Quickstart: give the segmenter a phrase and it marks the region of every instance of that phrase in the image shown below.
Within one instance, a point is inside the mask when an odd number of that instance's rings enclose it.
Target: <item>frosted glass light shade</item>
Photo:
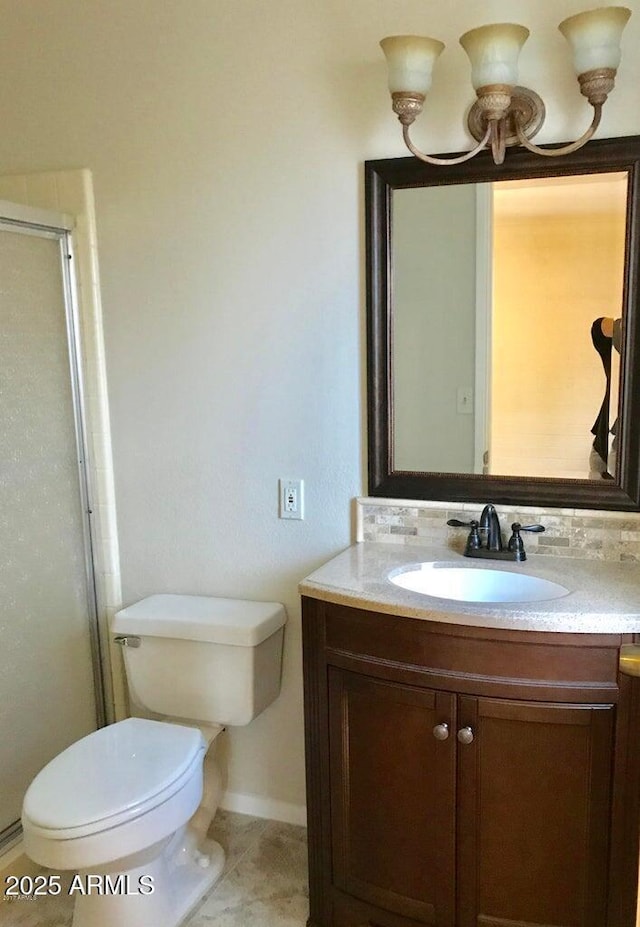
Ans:
[[[572,47],[576,74],[581,75],[594,69],[609,68],[618,69],[621,57],[620,42],[622,33],[631,13],[629,9],[622,7],[606,7],[578,14],[564,20],[558,27]]]
[[[521,49],[529,35],[529,30],[519,25],[506,23],[487,25],[468,31],[459,39],[470,60],[472,69],[471,81],[475,89],[496,84],[514,86],[518,84],[518,60]]]
[[[392,36],[382,39],[380,44],[387,60],[390,92],[412,92],[426,95],[431,86],[433,68],[435,61],[445,47],[443,43],[432,38],[408,35],[404,36]]]

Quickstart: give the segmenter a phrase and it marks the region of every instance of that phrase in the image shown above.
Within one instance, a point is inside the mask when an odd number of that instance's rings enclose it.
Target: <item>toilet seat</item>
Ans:
[[[81,739],[51,761],[34,779],[25,796],[23,808],[23,822],[33,834],[57,840],[69,840],[102,832],[134,820],[169,800],[189,782],[200,765],[206,745],[201,733],[194,728],[137,718],[131,718],[99,730]]]

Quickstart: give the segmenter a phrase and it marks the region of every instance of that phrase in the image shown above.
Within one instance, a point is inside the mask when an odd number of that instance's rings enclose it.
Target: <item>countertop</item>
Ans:
[[[302,595],[330,602],[389,614],[461,625],[502,629],[576,633],[640,633],[640,564],[560,558],[532,554],[524,563],[466,558],[452,549],[363,542],[348,548],[305,578],[298,587]],[[408,564],[442,560],[460,566],[522,572],[561,584],[571,591],[561,598],[530,603],[492,603],[472,604],[437,598],[405,590],[393,584],[388,578],[390,571]]]

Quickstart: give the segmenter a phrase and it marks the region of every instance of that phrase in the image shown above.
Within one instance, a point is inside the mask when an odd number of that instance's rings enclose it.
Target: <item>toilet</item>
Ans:
[[[111,629],[122,648],[130,696],[142,717],[129,718],[91,733],[55,757],[34,779],[24,797],[22,816],[25,851],[35,862],[52,870],[72,870],[68,891],[75,897],[73,927],[177,927],[223,872],[223,848],[206,837],[221,794],[221,777],[215,757],[216,739],[226,725],[246,725],[274,701],[280,690],[285,609],[281,604],[199,596],[153,595],[116,613]]]

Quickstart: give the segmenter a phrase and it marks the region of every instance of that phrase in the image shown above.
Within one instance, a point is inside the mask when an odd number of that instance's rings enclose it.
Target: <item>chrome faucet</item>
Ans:
[[[463,522],[457,519],[449,519],[446,524],[452,527],[469,527],[470,531],[467,539],[464,556],[492,559],[502,559],[520,562],[526,560],[526,554],[520,532],[524,531],[539,533],[545,530],[544,526],[537,524],[524,526],[517,522],[512,523],[512,532],[506,550],[503,543],[502,533],[496,509],[494,505],[490,503],[484,506],[479,520],[473,519],[469,522]]]

